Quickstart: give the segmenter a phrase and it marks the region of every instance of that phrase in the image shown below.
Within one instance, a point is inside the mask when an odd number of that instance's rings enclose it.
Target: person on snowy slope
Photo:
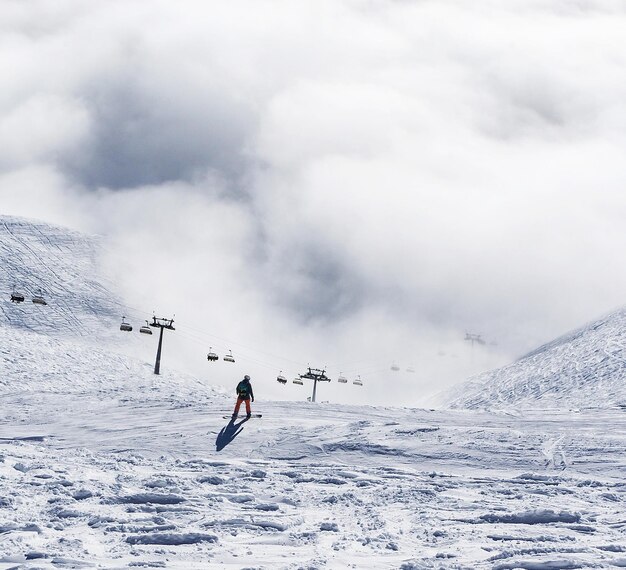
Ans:
[[[250,401],[254,402],[254,397],[252,387],[250,383],[250,376],[245,375],[243,380],[238,383],[236,390],[237,396],[238,396],[233,415],[233,419],[237,417],[242,402],[245,402],[246,408],[247,418],[251,418],[251,412]]]

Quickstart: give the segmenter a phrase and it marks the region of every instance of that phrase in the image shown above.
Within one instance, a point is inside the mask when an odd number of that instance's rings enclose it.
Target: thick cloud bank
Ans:
[[[411,403],[478,369],[503,363],[542,342],[624,303],[626,271],[619,258],[626,247],[626,161],[626,9],[622,2],[606,0],[423,1],[233,2],[225,3],[30,1],[7,0],[0,5],[0,195],[2,212],[43,219],[110,236],[114,256],[109,261],[129,302],[147,310],[170,311],[196,331],[175,341],[178,358],[200,372],[212,333],[216,345],[249,355],[231,374],[249,370],[270,380],[282,367],[295,374],[307,362],[362,374],[368,388],[355,397],[358,401]],[[494,344],[471,348],[462,340],[466,331],[481,333]],[[336,390],[330,397],[347,400],[358,392]],[[394,376],[388,368],[395,358],[404,371]],[[267,394],[278,397],[281,387],[268,383]]]

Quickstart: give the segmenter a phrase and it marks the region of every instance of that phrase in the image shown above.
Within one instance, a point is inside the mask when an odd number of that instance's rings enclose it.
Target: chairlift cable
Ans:
[[[236,353],[237,359],[243,360],[270,370],[275,370],[281,367],[274,363],[275,360],[286,361],[299,369],[307,366],[309,362],[298,361],[261,350],[217,335],[190,325],[185,321],[176,320],[177,326],[177,335],[205,347],[210,344],[215,350],[225,353],[235,347],[240,347],[245,351]],[[363,359],[337,365],[327,366],[326,369],[341,369],[345,375],[353,375],[357,373],[367,373],[372,374],[373,369],[381,373],[387,370],[386,364],[390,359],[380,359],[373,360]],[[124,308],[125,314],[133,320],[144,321],[146,314],[152,314],[152,311],[147,311],[112,300],[112,303]],[[366,362],[372,363],[370,367],[354,367],[348,366]],[[249,352],[268,357],[272,362],[250,355]],[[221,341],[217,343],[209,339]]]
[[[177,320],[177,332],[181,332],[181,329],[185,328],[189,335],[196,333],[196,338],[206,338],[206,344],[211,344],[208,339],[211,338],[221,341],[228,347],[237,346],[252,352],[256,352],[262,355],[270,357],[274,359],[279,359],[301,367],[307,364],[302,361],[297,361],[281,356],[270,353],[245,345],[233,340],[227,339],[189,325],[184,321]],[[141,316],[150,313],[137,308],[126,305],[116,301],[112,301],[116,304],[125,309],[131,309],[126,313],[136,320],[146,320]],[[220,344],[211,343],[215,346],[221,346]]]
[[[274,364],[259,360],[253,357],[249,356],[245,353],[237,353],[236,355],[238,360],[241,360],[249,362],[270,370],[276,370],[276,365]],[[188,340],[202,346],[206,347],[206,342],[195,337],[196,336],[191,336],[187,333],[183,333],[181,336],[185,337]],[[219,346],[215,346],[211,345],[212,351],[226,352],[230,349],[223,348]],[[181,331],[177,328],[177,332]]]

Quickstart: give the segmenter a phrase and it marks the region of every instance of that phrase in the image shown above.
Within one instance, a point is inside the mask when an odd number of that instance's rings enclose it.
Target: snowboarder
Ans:
[[[249,375],[245,375],[242,381],[241,380],[237,386],[236,391],[238,397],[232,418],[235,419],[238,415],[241,404],[245,401],[247,418],[251,417],[250,401],[254,402],[254,397]]]

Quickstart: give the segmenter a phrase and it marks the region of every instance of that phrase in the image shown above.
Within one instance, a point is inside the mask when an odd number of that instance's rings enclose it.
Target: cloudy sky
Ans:
[[[433,0],[232,1],[227,3],[151,1],[4,0],[0,7],[0,212],[57,223],[106,237],[110,253],[106,261],[117,280],[120,295],[133,307],[175,315],[181,326],[175,342],[178,360],[204,371],[209,341],[249,359],[236,369],[269,379],[281,369],[291,376],[308,363],[363,376],[367,389],[329,392],[331,398],[376,403],[412,403],[474,372],[508,362],[540,344],[624,304],[626,287],[626,105],[626,7],[621,0]],[[463,338],[466,331],[481,333],[489,343],[473,352]],[[280,386],[267,382],[267,394],[278,397]],[[388,368],[395,359],[403,370],[395,375]]]

